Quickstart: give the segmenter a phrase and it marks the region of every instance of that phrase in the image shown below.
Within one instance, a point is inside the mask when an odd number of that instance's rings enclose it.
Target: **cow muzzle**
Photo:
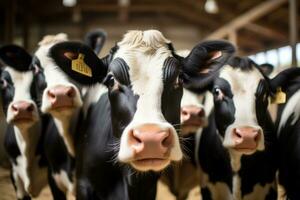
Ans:
[[[34,104],[30,102],[24,101],[16,101],[11,104],[9,112],[11,112],[11,116],[12,116],[10,121],[14,122],[15,123],[26,123],[34,121],[34,112],[36,112]]]
[[[246,154],[251,154],[255,152],[258,148],[259,145],[262,141],[262,131],[261,129],[248,126],[243,126],[241,127],[237,127],[233,129],[232,133],[232,137],[234,144],[233,149],[241,153]]]
[[[192,105],[186,105],[188,106],[183,106],[181,109],[181,125],[182,133],[185,134],[193,132],[196,132],[198,129],[207,125],[207,121],[205,116],[205,112],[203,107]]]
[[[132,166],[137,169],[141,171],[153,170],[157,171],[161,170],[167,166],[170,162],[170,152],[174,142],[173,134],[169,128],[162,128],[154,124],[146,124],[135,128],[130,131],[128,137],[129,146],[133,151],[133,158],[131,162]]]
[[[76,96],[76,92],[74,88],[72,86],[68,86],[58,85],[48,90],[47,95],[47,97],[51,104],[51,108],[54,109],[61,109],[72,108],[74,105],[74,100]]]

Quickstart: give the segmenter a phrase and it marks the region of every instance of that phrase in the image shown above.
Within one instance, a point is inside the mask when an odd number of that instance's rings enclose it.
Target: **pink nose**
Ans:
[[[24,101],[16,101],[18,102],[14,102],[11,107],[13,112],[14,112],[16,118],[31,118],[32,116],[32,114],[34,110],[34,105],[32,103]]]
[[[59,85],[61,86],[56,86],[48,90],[47,95],[49,100],[50,100],[52,107],[52,108],[69,107],[73,105],[73,100],[76,94],[76,93],[75,89],[71,86],[65,86]]]
[[[233,130],[233,139],[235,143],[235,148],[240,149],[256,149],[258,142],[261,137],[261,133],[259,129],[251,127],[238,127]]]
[[[198,106],[191,105],[187,106],[183,106],[181,109],[181,123],[191,125],[202,125],[200,124],[202,120],[205,116],[205,112],[203,108],[202,108]]]
[[[142,159],[159,158],[163,159],[167,157],[170,149],[173,144],[173,137],[169,129],[162,129],[156,125],[148,124],[150,125],[144,125],[140,127],[134,129],[130,132],[129,137],[129,143],[132,149],[134,150],[135,154],[135,159]]]

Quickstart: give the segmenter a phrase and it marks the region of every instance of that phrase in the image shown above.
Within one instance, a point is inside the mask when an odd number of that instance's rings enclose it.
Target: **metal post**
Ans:
[[[290,39],[290,43],[292,51],[292,66],[297,66],[297,50],[296,48],[298,36],[297,35],[297,0],[289,0],[289,23]]]

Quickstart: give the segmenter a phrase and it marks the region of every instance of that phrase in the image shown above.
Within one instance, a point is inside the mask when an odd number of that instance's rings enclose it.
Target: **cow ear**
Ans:
[[[0,58],[3,62],[4,64],[14,68],[15,69],[19,71],[28,71],[32,60],[32,56],[23,48],[19,46],[15,45],[5,45],[0,48]]]
[[[210,87],[216,73],[227,61],[230,57],[234,54],[235,50],[234,46],[230,43],[225,41],[206,41],[195,46],[192,50],[188,56],[183,59],[183,79],[184,87],[198,93],[202,92]]]
[[[102,81],[107,73],[107,68],[90,47],[82,43],[78,42],[62,42],[56,44],[52,47],[51,47],[49,51],[49,55],[54,61],[58,67],[73,79],[81,84],[86,85],[92,85]]]
[[[267,76],[268,76],[273,72],[274,68],[274,66],[268,63],[264,63],[264,64],[259,65],[259,67],[263,73]]]
[[[88,45],[88,46],[92,48],[97,55],[99,54],[103,47],[107,37],[107,33],[104,30],[100,29],[96,29],[91,31],[90,31],[85,35],[84,39],[84,43]]]
[[[278,73],[274,78],[270,80],[270,88],[273,93],[280,89],[283,91],[286,91],[290,85],[291,85],[295,82],[298,82],[300,79],[300,68],[298,67],[291,67]]]

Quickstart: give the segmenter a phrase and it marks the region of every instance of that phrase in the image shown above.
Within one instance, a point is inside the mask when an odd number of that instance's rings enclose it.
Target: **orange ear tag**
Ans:
[[[276,93],[274,97],[272,98],[271,99],[271,103],[276,104],[282,104],[286,102],[286,93],[284,93],[281,89],[281,87],[278,87],[276,91]]]
[[[92,77],[92,71],[90,67],[84,62],[84,55],[80,53],[81,54],[79,54],[77,59],[72,60],[72,70],[77,72],[86,76]]]

